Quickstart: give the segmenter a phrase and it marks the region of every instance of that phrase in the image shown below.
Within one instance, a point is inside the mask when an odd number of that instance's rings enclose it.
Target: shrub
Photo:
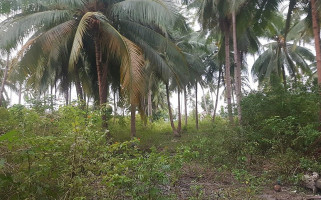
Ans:
[[[258,144],[261,153],[265,153],[271,151],[282,153],[285,153],[286,149],[290,148],[294,150],[302,152],[306,151],[315,139],[320,136],[320,135],[316,128],[318,124],[319,97],[314,88],[308,84],[304,85],[298,84],[286,89],[277,84],[273,87],[266,85],[262,90],[262,91],[250,93],[247,97],[243,98],[242,103],[243,116],[242,121],[245,126],[247,141]]]

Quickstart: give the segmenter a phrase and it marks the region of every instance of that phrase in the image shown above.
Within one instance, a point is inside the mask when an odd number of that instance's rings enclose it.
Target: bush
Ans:
[[[319,97],[315,88],[308,85],[298,85],[291,88],[285,89],[279,85],[272,87],[266,86],[260,91],[252,92],[247,96],[242,99],[242,123],[253,127],[260,130],[263,121],[270,118],[279,116],[279,118],[283,119],[287,117],[292,116],[296,118],[298,124],[303,127],[309,124],[318,124]]]
[[[313,87],[308,85],[309,84],[303,85],[298,84],[286,89],[277,84],[273,87],[269,86],[265,86],[262,91],[250,93],[247,97],[243,98],[242,103],[243,116],[242,121],[245,126],[247,141],[253,143],[257,143],[261,154],[271,151],[282,153],[285,153],[286,149],[290,148],[296,151],[305,152],[316,138],[320,136],[319,132],[317,130],[318,122],[319,98]]]
[[[50,114],[40,113],[18,106],[1,113],[0,117],[8,119],[2,123],[11,124],[0,137],[0,196],[5,199],[90,199],[94,198],[103,199],[170,199],[172,195],[166,188],[177,179],[175,174],[184,160],[179,153],[177,157],[157,152],[155,148],[145,152],[140,149],[140,140],[136,139],[107,145],[105,139],[105,133],[100,131],[100,111],[86,112],[76,107],[70,106],[61,107],[57,112]]]

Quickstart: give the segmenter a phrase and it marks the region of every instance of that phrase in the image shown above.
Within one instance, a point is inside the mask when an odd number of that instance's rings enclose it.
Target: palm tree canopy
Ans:
[[[74,73],[75,69],[85,75],[83,77],[92,78],[91,84],[97,80],[95,73],[96,69],[89,67],[96,64],[94,52],[95,37],[97,38],[103,55],[100,59],[103,65],[109,66],[113,65],[119,66],[120,71],[119,75],[123,91],[137,97],[144,91],[141,81],[145,78],[144,71],[146,59],[161,73],[168,73],[168,69],[179,78],[187,65],[185,57],[181,51],[170,38],[170,30],[177,29],[184,30],[184,24],[181,16],[172,2],[159,0],[42,0],[31,0],[27,2],[20,0],[7,0],[0,2],[1,13],[16,13],[0,23],[0,48],[10,44],[17,47],[26,37],[30,38],[22,47],[18,54],[17,60],[18,66],[27,74],[39,74],[34,76],[34,80],[45,74],[55,74],[54,81],[63,79],[56,76],[68,73]],[[69,58],[67,66],[65,61],[60,65],[59,69],[55,68],[63,56]],[[10,4],[11,11],[5,9]],[[109,70],[115,72],[111,66]]]
[[[309,66],[309,62],[313,62],[315,58],[313,54],[309,49],[289,43],[286,44],[287,52],[285,52],[283,48],[281,48],[279,42],[272,42],[263,46],[267,49],[257,58],[252,67],[252,73],[261,83],[265,79],[270,77],[273,72],[279,75],[282,75],[281,68],[283,65],[288,71],[291,75],[294,74],[299,73],[299,68],[302,72],[300,73],[311,74],[311,70]]]

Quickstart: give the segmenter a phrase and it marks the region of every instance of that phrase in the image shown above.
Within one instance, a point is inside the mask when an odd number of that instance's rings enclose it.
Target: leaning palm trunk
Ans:
[[[235,77],[236,95],[237,104],[238,116],[239,124],[241,124],[242,115],[241,106],[241,100],[242,96],[241,91],[241,62],[239,53],[237,45],[237,41],[236,24],[236,15],[234,10],[232,13],[233,32],[233,40],[234,56],[234,60],[236,68],[235,73]]]
[[[5,83],[7,81],[9,66],[9,51],[7,54],[7,61],[5,70],[4,75],[1,86],[0,91],[0,106],[3,106],[3,95]]]
[[[230,55],[229,45],[230,41],[229,40],[229,29],[225,30],[225,67],[226,73],[225,71],[226,79],[226,95],[228,107],[228,113],[230,125],[234,123],[232,111],[231,93],[231,84],[230,67],[230,58],[229,53]]]
[[[136,137],[136,108],[132,103],[131,108],[131,136],[132,138]]]
[[[177,132],[180,133],[181,131],[181,113],[180,98],[180,90],[178,87],[178,123]]]
[[[169,90],[168,83],[166,83],[166,91],[167,99],[169,114],[170,121],[174,136],[180,136],[175,127],[173,120],[173,118],[170,104],[169,95]]]
[[[214,109],[213,120],[212,118],[213,123],[214,123],[216,116],[217,105],[218,105],[219,92],[221,77],[221,73],[222,69],[220,67],[219,69],[219,74],[217,88],[216,96],[216,100]]]
[[[195,90],[195,99],[196,97],[195,106],[195,113],[196,117],[195,115],[196,125],[196,129],[198,130],[199,129],[198,114],[198,93],[197,95],[198,91],[198,85],[197,87],[198,83],[196,81]]]
[[[297,0],[290,0],[289,4],[288,11],[286,19],[286,21],[284,33],[284,38],[282,46],[282,50],[283,49],[286,56],[286,59],[290,61],[291,59],[288,52],[287,45],[287,37],[290,27],[292,13],[297,3]],[[297,80],[296,71],[294,67],[293,69],[292,76],[294,77],[294,81],[296,84]]]

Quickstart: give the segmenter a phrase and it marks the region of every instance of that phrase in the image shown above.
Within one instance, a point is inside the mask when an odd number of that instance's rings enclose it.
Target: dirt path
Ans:
[[[287,187],[282,187],[282,191],[280,192],[275,192],[275,191],[268,188],[266,188],[262,193],[264,194],[256,196],[258,199],[267,200],[304,200],[321,199],[321,198],[311,198],[314,197],[319,197],[312,195],[309,191],[303,192],[298,192],[294,190],[290,190],[292,189]]]
[[[248,184],[244,183],[240,183],[236,180],[234,178],[232,174],[227,172],[219,172],[213,169],[205,168],[198,164],[194,163],[193,164],[189,163],[189,164],[183,167],[182,173],[179,178],[174,188],[170,189],[177,194],[178,199],[185,200],[224,200],[222,199],[239,200],[251,199],[256,200],[310,200],[317,199],[321,200],[321,196],[314,196],[319,198],[314,198],[311,192],[307,190],[303,192],[298,192],[289,187],[283,186],[281,192],[276,192],[273,190],[273,186],[260,186],[254,187]]]

